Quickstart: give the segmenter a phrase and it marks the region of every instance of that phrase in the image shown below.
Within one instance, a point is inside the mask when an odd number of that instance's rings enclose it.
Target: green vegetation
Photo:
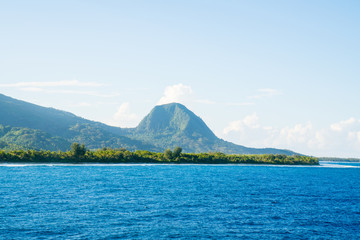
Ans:
[[[66,151],[70,146],[70,142],[62,138],[58,137],[54,137],[49,134],[44,132],[40,130],[18,127],[13,127],[0,125],[0,149],[7,150],[21,150],[34,149],[36,150],[45,149],[53,151],[61,150],[62,151]]]
[[[360,158],[343,158],[327,157],[322,157],[318,158],[319,161],[323,161],[336,162],[360,162]]]
[[[249,148],[231,143],[218,138],[208,127],[203,120],[181,104],[174,103],[157,106],[146,116],[136,128],[125,128],[113,127],[76,116],[70,113],[50,108],[43,107],[22,101],[0,94],[0,106],[1,112],[0,125],[0,149],[7,150],[36,150],[65,151],[69,149],[72,142],[78,142],[93,150],[105,147],[112,148],[125,148],[131,151],[142,150],[157,152],[164,152],[167,148],[173,149],[177,146],[182,146],[184,152],[192,152],[197,153],[213,151],[223,152],[227,154],[276,154],[295,155],[293,151],[267,148],[261,149]]]
[[[173,153],[173,157],[176,158],[180,157],[182,150],[182,148],[180,147],[175,147]]]
[[[185,163],[200,164],[236,164],[240,163],[257,164],[275,164],[298,165],[318,165],[318,159],[306,156],[293,156],[268,154],[260,155],[227,155],[219,152],[211,153],[181,153],[182,148],[176,147],[172,152],[169,148],[163,153],[152,152],[140,150],[132,152],[125,149],[116,149],[104,148],[93,151],[87,150],[83,144],[73,143],[70,151],[65,152],[43,151],[30,150],[0,151],[0,163],[170,163],[181,164]]]
[[[65,151],[70,148],[71,142],[79,142],[84,144],[90,149],[95,149],[104,147],[119,148],[125,148],[133,151],[139,149],[145,149],[151,151],[162,151],[151,144],[125,136],[126,129],[108,126],[104,124],[84,119],[73,114],[52,108],[47,108],[8,97],[4,95],[0,94],[0,107],[1,111],[0,124],[0,141],[4,142],[0,149],[9,150],[24,150],[31,149],[36,150]]]
[[[173,152],[169,148],[164,151],[164,155],[165,159],[170,160],[179,159],[177,158],[181,157],[182,148],[180,147],[175,147]]]
[[[231,143],[218,138],[208,127],[203,120],[188,109],[184,105],[175,103],[168,104],[157,106],[143,119],[135,129],[129,130],[125,135],[129,137],[144,142],[150,143],[159,149],[163,151],[168,148],[172,149],[177,146],[182,146],[185,153],[186,152],[193,152],[197,153],[213,151],[218,151],[230,154],[277,154],[294,155],[294,152],[287,150],[268,148],[261,149],[249,148]]]
[[[70,152],[71,154],[74,158],[78,158],[83,157],[86,153],[87,150],[86,149],[85,145],[83,144],[80,145],[79,143],[73,143],[71,146]]]

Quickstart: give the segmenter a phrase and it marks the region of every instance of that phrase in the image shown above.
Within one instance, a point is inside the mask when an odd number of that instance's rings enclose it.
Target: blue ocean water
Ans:
[[[243,165],[48,165],[0,165],[0,239],[360,239],[360,164],[323,163],[320,167],[263,166]]]

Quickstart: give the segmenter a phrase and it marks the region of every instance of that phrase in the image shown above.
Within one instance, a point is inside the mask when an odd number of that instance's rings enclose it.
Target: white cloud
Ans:
[[[119,107],[113,117],[113,119],[109,124],[114,126],[125,127],[135,127],[137,124],[139,119],[138,116],[130,111],[130,104],[127,102],[125,102]]]
[[[195,102],[205,104],[212,105],[217,103],[215,102],[210,100],[204,99],[197,99],[199,100],[195,100]]]
[[[79,102],[81,103],[74,104],[71,106],[80,107],[89,107],[93,106],[93,105],[87,102]]]
[[[347,120],[341,121],[337,123],[335,123],[331,125],[331,129],[334,131],[338,131],[339,132],[343,130],[348,127],[357,123],[356,119],[352,117],[353,118],[351,118]]]
[[[254,113],[251,115],[246,116],[243,120],[234,121],[229,124],[223,131],[224,134],[227,134],[231,132],[240,132],[245,131],[246,128],[259,128],[260,126],[258,122],[259,119],[256,113]]]
[[[258,89],[258,91],[268,95],[279,95],[280,93],[280,91],[276,89],[264,88],[262,89]]]
[[[52,87],[96,87],[105,86],[105,84],[93,82],[83,82],[76,80],[62,80],[64,81],[60,81],[32,82],[20,82],[16,83],[0,84],[0,87],[17,88],[31,88]]]
[[[258,128],[261,126],[258,123],[259,118],[258,117],[256,113],[254,113],[254,114],[246,116],[243,121],[245,125],[251,128]]]
[[[85,95],[98,97],[107,98],[111,98],[120,96],[122,94],[114,93],[103,94],[96,91],[89,91],[65,90],[45,90],[45,92],[52,93],[70,94],[79,95]]]
[[[306,154],[313,154],[319,156],[359,157],[360,157],[360,122],[354,118],[335,123],[320,129],[316,128],[311,122],[308,122],[280,128],[276,128],[263,126],[259,123],[259,119],[256,114],[252,114],[241,120],[231,122],[222,132],[224,138],[239,144],[251,147],[272,147],[285,149],[289,149]]]
[[[239,121],[234,121],[229,124],[223,131],[224,134],[229,134],[231,132],[239,132],[244,130],[243,121],[241,120],[237,120]]]
[[[20,88],[20,90],[30,92],[43,92],[44,90],[44,89],[37,87],[27,87],[23,88]]]
[[[228,102],[230,103],[226,103],[226,105],[231,106],[251,106],[256,104],[253,102],[238,102],[240,103],[232,102]]]
[[[201,104],[212,105],[217,104],[217,102],[207,99],[197,98],[197,96],[195,96],[194,92],[190,86],[181,83],[175,85],[167,86],[164,91],[163,95],[157,103],[157,105],[172,103],[176,102],[177,103],[181,103],[186,105],[196,103]]]
[[[91,96],[108,98],[120,96],[120,94],[115,93],[111,93],[103,94],[96,91],[88,89],[91,88],[96,88],[106,86],[106,84],[99,83],[93,82],[84,82],[76,80],[63,80],[65,81],[33,82],[20,82],[16,83],[0,84],[0,87],[7,88],[17,88],[22,91],[31,92],[35,92],[53,94],[61,94],[82,95],[86,95]]]
[[[178,85],[167,86],[164,92],[164,96],[159,100],[157,104],[159,105],[176,102],[181,103],[183,103],[189,100],[189,98],[192,98],[193,92],[191,87],[186,85],[181,84],[176,84]]]
[[[265,88],[263,89],[259,89],[256,91],[260,92],[256,95],[248,97],[251,99],[257,99],[267,97],[272,97],[277,95],[281,95],[281,91],[280,91],[276,89]]]
[[[293,144],[301,143],[305,143],[307,142],[309,138],[313,137],[313,127],[311,122],[308,122],[304,124],[297,124],[293,127],[286,127],[280,130],[280,140],[284,140],[288,143],[286,144],[290,146]]]
[[[55,89],[49,89],[34,87],[28,87],[24,88],[20,88],[20,90],[30,92],[38,92],[54,94],[62,94],[81,95],[85,95],[97,97],[107,98],[111,98],[120,96],[122,94],[114,93],[102,94],[96,91],[91,91],[73,90],[59,89],[53,90]]]

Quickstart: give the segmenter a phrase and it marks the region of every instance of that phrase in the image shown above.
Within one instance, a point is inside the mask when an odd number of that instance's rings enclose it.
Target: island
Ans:
[[[191,164],[266,164],[289,165],[319,165],[318,158],[301,155],[267,154],[226,154],[219,152],[197,153],[182,153],[182,147],[175,147],[173,150],[167,149],[163,152],[153,152],[142,150],[130,151],[123,148],[116,149],[106,148],[91,150],[86,149],[85,144],[73,143],[70,150],[65,152],[61,151],[30,150],[20,150],[8,151],[0,150],[0,163],[72,163],[76,164],[87,163],[152,163]]]

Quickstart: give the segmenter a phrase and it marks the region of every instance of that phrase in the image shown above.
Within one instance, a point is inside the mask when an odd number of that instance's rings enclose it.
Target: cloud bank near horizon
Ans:
[[[231,122],[223,130],[222,137],[229,139],[238,144],[245,145],[251,147],[257,147],[261,148],[266,147],[282,148],[289,149],[305,154],[312,152],[318,156],[328,156],[330,155],[338,157],[360,157],[360,119],[350,118],[330,125],[320,129],[316,128],[311,121],[281,128],[277,128],[262,125],[256,112],[240,120]],[[344,152],[353,153],[352,156],[344,156]]]

